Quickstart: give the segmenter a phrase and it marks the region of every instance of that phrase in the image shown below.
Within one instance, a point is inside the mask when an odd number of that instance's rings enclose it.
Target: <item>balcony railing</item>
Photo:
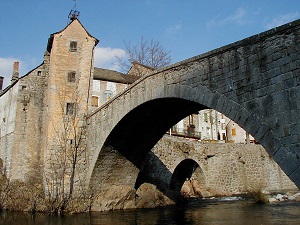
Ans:
[[[179,136],[187,138],[201,139],[201,132],[197,132],[193,127],[189,127],[186,129],[172,129],[168,132],[170,135]]]

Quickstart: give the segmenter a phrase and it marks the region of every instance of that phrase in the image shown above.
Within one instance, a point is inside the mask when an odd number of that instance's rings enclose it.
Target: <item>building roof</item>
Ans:
[[[94,70],[94,79],[97,80],[101,80],[113,82],[127,84],[131,84],[137,80],[138,80],[138,77],[130,75],[128,75],[115,71],[106,69],[98,68],[95,67]]]
[[[156,70],[155,69],[149,66],[143,64],[137,61],[133,61],[132,64],[131,68],[130,69],[132,69],[132,67],[136,66],[134,65],[138,65],[142,67],[143,67],[152,71]]]
[[[95,39],[95,47],[98,44],[99,40],[91,35],[85,28],[79,20],[80,19],[75,18],[77,19],[71,20],[73,21],[69,23],[65,28],[58,32],[51,34],[48,40],[47,49],[48,52],[51,52],[54,36],[56,34],[58,34],[62,32],[68,28],[66,27],[68,27],[75,21],[79,22],[79,23],[85,31],[87,34],[89,36]]]
[[[33,69],[29,71],[29,72],[24,75],[20,77],[12,83],[8,85],[5,89],[1,90],[0,91],[0,96],[4,95],[7,91],[17,83],[19,82],[19,80],[25,77],[31,73],[35,70],[42,66],[44,63],[44,62],[42,63]]]

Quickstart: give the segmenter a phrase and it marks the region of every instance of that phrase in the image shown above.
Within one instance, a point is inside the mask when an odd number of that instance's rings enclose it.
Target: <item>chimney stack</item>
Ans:
[[[13,68],[13,72],[12,76],[11,83],[14,83],[17,79],[18,81],[19,75],[19,63],[17,60],[15,63],[14,61]]]
[[[2,91],[3,85],[3,83],[4,77],[0,76],[0,91]]]

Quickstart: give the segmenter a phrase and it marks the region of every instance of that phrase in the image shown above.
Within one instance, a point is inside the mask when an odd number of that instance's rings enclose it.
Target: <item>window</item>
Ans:
[[[41,76],[42,75],[42,71],[37,71],[37,76]]]
[[[101,92],[100,91],[100,81],[98,80],[93,80],[93,91]]]
[[[98,102],[99,98],[96,96],[92,96],[92,106],[94,107],[98,107]]]
[[[71,41],[70,44],[70,51],[73,51],[71,52],[77,51],[77,42],[75,41]]]
[[[66,108],[66,115],[73,115],[75,112],[75,103],[67,103]]]
[[[236,134],[236,129],[234,127],[232,130],[232,136],[235,136]]]
[[[103,92],[103,101],[109,101],[113,96],[113,95],[112,91],[108,90],[107,90]]]
[[[206,130],[206,134],[209,135],[210,135],[210,127],[207,127]]]
[[[68,73],[68,82],[75,82],[76,78],[76,72],[75,71],[71,71],[69,72]]]
[[[208,117],[207,113],[204,113],[204,121],[207,122],[208,122]]]

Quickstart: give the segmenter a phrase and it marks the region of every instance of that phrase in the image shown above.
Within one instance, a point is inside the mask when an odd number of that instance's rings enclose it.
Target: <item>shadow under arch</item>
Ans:
[[[201,173],[201,168],[197,162],[195,160],[191,159],[185,159],[178,164],[173,173],[171,178],[170,185],[170,189],[177,192],[180,191],[183,185],[186,180],[191,178],[196,171],[198,171],[198,173]]]
[[[145,158],[154,146],[170,128],[182,119],[193,113],[197,112],[208,107],[201,105],[201,104],[183,99],[175,98],[162,98],[158,99],[152,100],[142,104],[135,108],[119,121],[107,138],[104,145],[109,146],[118,151],[138,168],[140,169]]]

